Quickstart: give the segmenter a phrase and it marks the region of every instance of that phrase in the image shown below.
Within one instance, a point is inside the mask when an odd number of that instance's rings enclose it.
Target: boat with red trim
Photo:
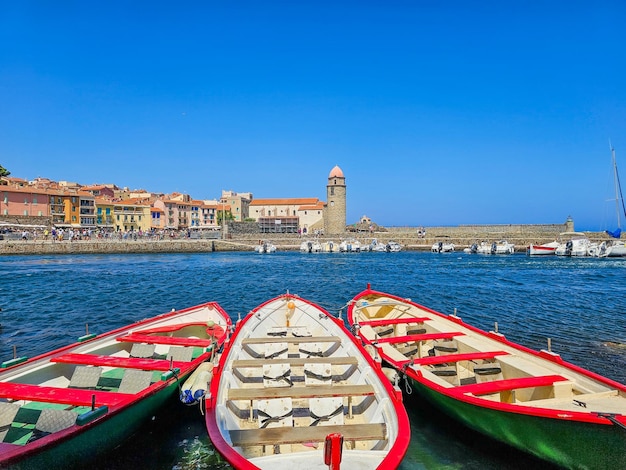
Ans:
[[[66,468],[84,463],[109,450],[131,435],[179,390],[179,384],[200,365],[213,359],[217,347],[224,342],[231,326],[231,319],[216,302],[209,302],[198,306],[171,312],[135,323],[101,335],[86,334],[76,343],[30,359],[16,357],[0,364],[0,468]]]
[[[297,468],[316,469],[396,469],[409,448],[410,428],[400,389],[394,386],[384,374],[381,366],[349,332],[343,322],[312,302],[288,293],[261,304],[236,325],[234,333],[226,345],[214,372],[207,404],[206,424],[209,436],[215,447],[234,468],[241,469],[263,469],[280,470]]]
[[[535,351],[510,341],[497,331],[486,332],[465,323],[457,315],[445,315],[401,297],[373,290],[369,286],[355,297],[348,304],[348,320],[357,335],[366,343],[376,348],[384,361],[396,369],[406,381],[407,391],[416,391],[419,396],[468,427],[497,440],[564,467],[575,469],[626,468],[626,386],[569,363],[550,350]]]
[[[532,256],[536,256],[555,255],[556,251],[560,244],[557,240],[549,243],[541,244],[531,244],[528,248],[527,253]]]

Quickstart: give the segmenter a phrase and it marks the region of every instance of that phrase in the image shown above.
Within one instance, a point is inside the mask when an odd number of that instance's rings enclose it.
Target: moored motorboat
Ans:
[[[352,469],[396,469],[408,448],[410,430],[399,388],[393,386],[383,373],[381,366],[349,332],[342,322],[317,305],[292,294],[284,294],[260,305],[239,322],[216,367],[207,404],[206,424],[210,438],[217,450],[237,469],[268,469],[275,470],[299,468],[316,469],[339,468]]]
[[[559,241],[548,242],[550,243],[540,244],[530,244],[527,251],[528,255],[534,256],[543,255],[555,255],[556,250],[559,245]]]
[[[255,246],[255,251],[258,253],[272,253],[276,252],[276,246],[271,242],[267,240],[261,240],[258,245]]]
[[[300,250],[301,252],[308,253],[314,253],[321,252],[322,250],[322,246],[319,241],[315,240],[306,240],[302,242],[301,241]]]
[[[360,252],[361,250],[361,245],[359,241],[353,238],[349,239],[346,239],[341,241],[339,245],[339,251],[342,252]]]
[[[387,243],[386,247],[386,251],[389,252],[400,252],[402,249],[402,244],[401,246],[398,242],[391,240]]]
[[[537,352],[509,341],[499,332],[485,332],[467,324],[455,315],[445,315],[401,297],[372,290],[369,286],[348,304],[348,321],[364,341],[376,347],[384,361],[394,367],[421,397],[470,428],[505,443],[567,468],[590,469],[626,468],[626,386],[568,363],[550,350]]]
[[[147,319],[102,335],[86,334],[76,343],[31,359],[17,358],[3,362],[0,372],[0,468],[66,468],[87,462],[112,449],[150,419],[158,409],[178,392],[178,385],[200,365],[211,358],[230,330],[230,318],[217,303],[210,302],[201,305]]]
[[[440,242],[442,241],[434,243],[431,247],[431,252],[440,253],[445,253],[454,252],[455,250],[455,246],[453,243],[445,242]]]
[[[510,243],[504,239],[499,241],[490,242],[481,242],[477,247],[476,252],[480,254],[514,254],[514,244]]]
[[[594,245],[583,232],[564,232],[559,235],[560,242],[555,251],[556,256],[577,257],[581,257],[590,256],[590,250],[593,254],[598,244]]]

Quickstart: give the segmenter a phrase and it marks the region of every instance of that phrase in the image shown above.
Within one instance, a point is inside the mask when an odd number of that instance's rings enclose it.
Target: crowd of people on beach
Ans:
[[[136,241],[140,240],[144,241],[163,240],[175,240],[188,239],[192,238],[192,231],[188,229],[180,230],[167,230],[163,229],[159,230],[153,229],[149,231],[137,230],[122,231],[122,230],[117,231],[110,229],[78,229],[58,227],[52,227],[51,228],[26,230],[27,229],[16,230],[9,228],[2,230],[0,239],[8,240],[20,238],[23,241],[41,241],[60,242],[67,241],[71,242],[96,240],[99,241]]]

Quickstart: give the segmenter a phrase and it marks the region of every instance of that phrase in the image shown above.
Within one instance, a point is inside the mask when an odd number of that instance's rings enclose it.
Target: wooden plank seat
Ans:
[[[376,394],[373,386],[365,384],[360,385],[339,385],[299,387],[298,386],[290,387],[247,388],[229,388],[228,395],[229,400],[254,400],[280,398],[310,398],[323,397],[346,396],[366,396]]]
[[[266,337],[244,338],[241,345],[274,343],[278,341],[285,343],[297,344],[304,343],[329,343],[327,342],[337,343],[341,342],[341,338],[336,336],[308,337],[291,337],[281,337],[278,339],[275,337]]]
[[[547,375],[545,376],[534,376],[491,381],[487,382],[457,386],[454,391],[465,394],[470,393],[477,395],[490,394],[518,389],[537,387],[550,386],[557,382],[569,380],[559,375]]]
[[[117,341],[128,342],[154,344],[186,346],[206,347],[211,346],[212,342],[210,339],[194,338],[148,335],[133,333],[116,338]]]
[[[101,355],[82,354],[74,353],[70,353],[52,358],[50,362],[87,365],[112,367],[116,368],[139,369],[143,370],[166,371],[170,370],[172,365],[169,360],[161,359],[153,359],[131,358]],[[186,366],[186,362],[174,361],[172,367],[181,369]]]
[[[429,333],[413,335],[400,336],[385,338],[376,339],[375,342],[378,343],[392,343],[412,342],[433,340],[440,339],[451,339],[457,336],[461,336],[466,333],[460,332],[437,332],[435,333]]]
[[[402,365],[406,364],[425,365],[431,365],[466,361],[490,359],[503,355],[508,355],[509,353],[505,351],[490,351],[488,352],[482,352],[464,353],[435,356],[430,356],[416,359],[412,361],[407,361],[400,364]]]
[[[278,364],[285,363],[289,364],[293,367],[302,366],[305,364],[328,363],[332,365],[358,365],[358,360],[356,357],[348,356],[342,356],[336,357],[330,356],[328,357],[293,358],[259,359],[252,359],[236,360],[232,362],[232,369],[261,367],[265,364]]]
[[[392,319],[380,319],[363,321],[359,321],[358,324],[364,326],[369,326],[373,327],[390,325],[403,324],[422,323],[426,321],[430,321],[432,319],[428,317],[412,317],[410,318],[404,317],[400,318]]]
[[[370,424],[338,425],[287,427],[235,430],[229,431],[233,447],[243,446],[283,444],[294,444],[312,442],[323,442],[328,434],[335,433],[340,433],[346,441],[386,440],[386,423],[371,423]]]
[[[28,384],[22,384],[7,382],[0,383],[0,398],[6,398],[16,400],[23,400],[50,403],[57,403],[78,406],[92,406],[92,397],[95,396],[95,404],[97,408],[104,405],[111,407],[117,406],[135,397],[134,395],[124,393],[67,388],[43,386]]]

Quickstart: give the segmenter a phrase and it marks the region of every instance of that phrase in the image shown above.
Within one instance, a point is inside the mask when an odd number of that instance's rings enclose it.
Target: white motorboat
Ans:
[[[379,242],[375,237],[370,244],[369,247],[369,251],[378,252],[383,252],[387,251],[387,247],[385,243]]]
[[[504,240],[499,241],[495,241],[491,243],[487,242],[482,242],[478,245],[477,249],[477,253],[482,254],[514,254],[514,245]]]
[[[322,245],[316,240],[307,240],[302,242],[300,246],[300,250],[301,252],[310,253],[314,253],[321,252],[322,250]]]
[[[555,251],[555,255],[559,256],[582,257],[590,255],[590,250],[593,255],[595,247],[594,246],[584,233],[576,232],[565,232],[559,235],[561,241]]]
[[[393,241],[390,240],[387,244],[386,247],[386,251],[389,252],[399,252],[402,250],[402,246],[397,242]]]
[[[360,252],[361,250],[361,245],[359,241],[355,239],[345,239],[347,240],[342,240],[342,241],[339,245],[339,251],[342,252]]]
[[[443,253],[454,252],[455,250],[455,246],[453,243],[443,242],[440,241],[433,244],[431,248],[431,252],[439,253]]]
[[[272,253],[276,252],[276,246],[272,243],[266,240],[262,240],[256,247],[255,245],[255,251],[258,253]]]
[[[338,247],[334,242],[329,240],[321,243],[321,247],[322,247],[321,251],[330,253],[331,252],[336,252],[338,251]]]
[[[527,251],[529,255],[533,256],[542,255],[555,255],[556,250],[559,245],[559,241],[555,241],[547,243],[538,245],[539,244],[530,244]]]

